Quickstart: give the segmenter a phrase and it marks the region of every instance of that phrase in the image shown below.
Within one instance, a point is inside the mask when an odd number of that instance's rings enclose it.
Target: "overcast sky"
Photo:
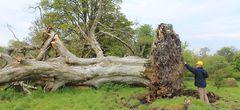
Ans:
[[[29,27],[30,27],[32,22],[37,18],[37,14],[32,13],[35,11],[31,10],[30,12],[29,8],[30,6],[34,6],[38,0],[0,0],[0,46],[7,46],[8,43],[10,39],[14,39],[14,38],[11,32],[8,30],[7,25],[8,24],[12,26],[14,28],[11,28],[19,39],[23,40],[24,38],[28,36],[29,31]]]
[[[240,49],[240,0],[123,0],[122,11],[129,19],[139,23],[140,24],[151,24],[154,28],[162,22],[169,23],[173,24],[175,31],[179,34],[182,41],[189,41],[191,49],[196,51],[200,48],[204,47],[208,47],[214,52],[218,49],[224,46],[234,46]],[[12,25],[17,36],[22,39],[28,35],[29,31],[29,27],[34,20],[38,16],[36,12],[35,14],[28,10],[28,7],[35,4],[39,0],[0,0],[0,46],[6,46],[9,40],[14,38],[6,26],[8,24]]]

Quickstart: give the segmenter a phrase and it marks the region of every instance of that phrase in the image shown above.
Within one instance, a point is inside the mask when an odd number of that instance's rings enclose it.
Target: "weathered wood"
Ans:
[[[73,54],[67,49],[59,38],[59,37],[56,36],[52,42],[53,47],[56,49],[57,53],[64,58],[67,64],[78,65],[89,65],[106,62],[112,63],[112,65],[115,64],[119,64],[136,65],[142,65],[148,63],[149,61],[148,59],[144,59],[139,57],[134,56],[130,56],[121,58],[113,56],[104,57],[100,58],[79,58]]]
[[[26,94],[31,94],[30,90],[28,89],[37,90],[37,88],[26,84],[22,81],[19,81],[11,83],[8,87],[3,90],[5,90],[9,89],[11,87],[16,88],[14,89],[20,92],[22,92]]]
[[[36,59],[39,60],[43,60],[46,55],[45,55],[48,49],[51,48],[51,45],[50,45],[56,34],[53,32],[50,31],[52,30],[48,30],[48,32],[44,33],[43,37],[44,36],[45,36],[47,40],[44,42],[43,42],[40,52],[37,57]]]
[[[50,37],[47,42],[51,41],[51,44],[55,50],[59,53],[60,57],[46,60],[47,61],[40,61],[33,59],[22,59],[19,64],[4,68],[0,72],[0,83],[4,83],[11,82],[28,79],[32,77],[51,76],[55,78],[54,83],[52,87],[52,91],[56,90],[59,87],[67,83],[79,83],[96,87],[98,87],[106,82],[125,82],[129,84],[141,84],[145,86],[149,85],[149,81],[144,74],[145,69],[144,64],[148,63],[149,60],[131,56],[122,58],[112,56],[100,58],[91,58],[87,59],[79,58],[74,55],[66,49],[66,48],[57,35],[54,35],[54,38]],[[2,53],[2,56],[8,56],[8,59],[12,59],[11,56],[6,55]],[[46,54],[43,51],[42,54]]]
[[[75,66],[63,65],[62,63],[49,61],[39,61],[32,59],[26,59],[21,62],[23,63],[16,66],[12,66],[4,68],[0,71],[0,83],[15,82],[13,81],[23,80],[27,79],[31,77],[41,77],[41,75],[51,75],[55,78],[57,86],[57,87],[52,88],[55,90],[59,87],[67,83],[72,82],[78,83],[80,82],[98,87],[99,84],[95,82],[110,82],[115,81],[117,82],[128,81],[133,83],[147,85],[149,82],[145,77],[143,73],[145,69],[143,65],[121,65],[123,64],[110,65],[103,63],[99,63],[94,65],[84,66]]]

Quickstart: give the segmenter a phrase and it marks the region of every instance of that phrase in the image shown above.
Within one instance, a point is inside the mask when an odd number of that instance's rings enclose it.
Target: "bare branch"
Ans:
[[[96,58],[79,58],[70,52],[64,45],[58,37],[55,37],[53,42],[51,42],[52,45],[59,55],[63,58],[64,58],[64,62],[68,63],[66,64],[81,65],[93,65],[98,63],[108,61],[106,62],[110,61],[108,62],[114,62],[119,64],[123,64],[140,65],[148,62],[148,60],[143,60],[136,58],[130,60],[130,59],[123,58],[121,59],[116,59],[112,57]]]
[[[23,46],[15,48],[9,48],[7,49],[7,53],[8,55],[12,55],[16,53],[20,53],[24,55],[24,56],[28,54],[30,55],[32,54],[26,52],[33,51],[41,48],[37,46],[26,45],[24,46]]]
[[[29,7],[29,9],[34,9],[35,12],[38,8],[40,17],[42,20],[44,16],[43,17],[43,13],[42,9],[39,4],[37,6],[33,7]]]
[[[113,31],[119,32],[127,34],[132,37],[133,37],[133,35],[121,29],[115,29],[105,25],[100,22],[98,22],[99,25],[103,27],[103,28],[108,30]]]
[[[100,31],[102,33],[107,35],[116,39],[126,46],[127,46],[128,49],[131,50],[132,54],[135,54],[133,50],[130,45],[127,44],[129,43],[127,43],[120,38],[108,32]]]
[[[7,24],[7,27],[9,31],[13,34],[14,38],[18,41],[20,41],[17,37],[12,29],[13,27],[9,24]]]
[[[83,35],[84,39],[88,40],[88,36],[87,35],[80,25],[81,25],[80,21],[77,19],[79,18],[73,17],[73,19],[70,19],[71,23],[76,26],[77,26],[78,30],[76,31],[81,31],[79,32]],[[65,10],[67,9],[63,9],[64,13],[68,16],[72,16]]]

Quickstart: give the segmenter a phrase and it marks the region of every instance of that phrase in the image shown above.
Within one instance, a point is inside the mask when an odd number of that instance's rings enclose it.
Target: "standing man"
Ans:
[[[194,85],[198,88],[197,89],[200,99],[207,103],[209,103],[208,97],[207,94],[206,89],[205,89],[207,84],[206,83],[206,78],[208,78],[208,74],[203,68],[203,63],[202,61],[198,61],[196,64],[196,68],[194,68],[189,65],[185,62],[185,66],[190,72],[194,74],[195,81]]]

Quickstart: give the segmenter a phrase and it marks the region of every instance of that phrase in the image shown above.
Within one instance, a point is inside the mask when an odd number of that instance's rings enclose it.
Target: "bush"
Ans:
[[[236,79],[236,80],[240,80],[240,72],[233,72],[232,75],[232,77]]]
[[[234,69],[239,72],[240,72],[240,53],[239,53],[235,55],[233,63]]]
[[[223,78],[232,77],[233,69],[231,66],[228,66],[226,67],[215,71],[213,75],[211,75],[214,80],[215,84],[216,87],[219,88],[223,86],[224,84],[223,80],[225,79]]]
[[[225,47],[221,48],[221,49],[217,51],[217,54],[224,57],[228,62],[232,62],[235,54],[237,53],[237,49],[234,47]]]
[[[210,75],[218,74],[220,72],[218,71],[229,66],[231,65],[226,61],[224,57],[216,55],[212,56],[210,56],[203,59],[204,65],[204,67]]]
[[[222,79],[216,79],[214,82],[214,86],[215,86],[219,89],[221,86],[222,88],[223,83]]]
[[[238,87],[238,86],[237,82],[235,78],[221,78],[223,79],[219,79],[215,80],[215,85],[217,88],[224,87]]]
[[[238,87],[238,86],[237,82],[235,78],[224,78],[223,81],[223,85],[221,86],[228,87]]]
[[[184,59],[184,61],[185,61],[192,66],[194,66],[197,61],[197,56],[193,53],[195,52],[191,52],[193,51],[187,49],[183,49],[184,51],[182,55],[183,55]],[[186,70],[184,75],[186,76],[184,77],[193,77],[194,75],[188,71]],[[186,43],[185,45],[187,45]],[[184,45],[183,46],[184,48]]]

